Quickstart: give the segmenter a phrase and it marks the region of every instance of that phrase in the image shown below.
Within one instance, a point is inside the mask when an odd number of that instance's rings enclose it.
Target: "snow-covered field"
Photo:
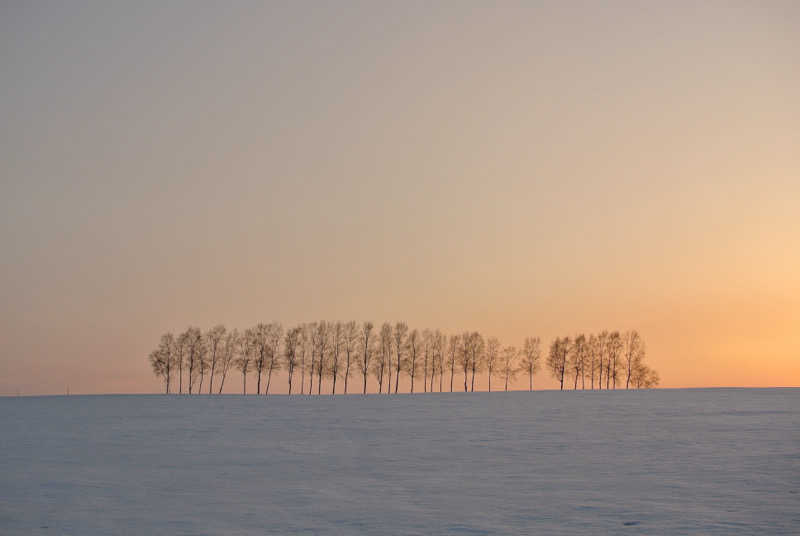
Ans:
[[[670,390],[631,392],[533,392],[380,396],[294,397],[80,396],[0,399],[0,534],[425,534],[800,534],[800,389],[732,390]]]

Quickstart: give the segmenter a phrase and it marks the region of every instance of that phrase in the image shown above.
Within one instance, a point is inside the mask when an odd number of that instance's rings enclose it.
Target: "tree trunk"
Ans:
[[[532,384],[533,370],[531,366],[529,369],[529,391],[532,391]]]
[[[363,395],[366,395],[367,393],[367,376],[368,376],[367,372],[364,372],[363,375]],[[366,371],[366,366],[365,369]]]
[[[336,389],[336,387],[337,375],[335,371],[333,374],[332,393],[330,394],[335,395]]]
[[[424,364],[424,372],[423,387],[423,391],[427,393],[427,384],[428,362],[428,354],[426,349]]]
[[[222,394],[224,382],[226,377],[227,371],[223,371],[223,372],[220,383],[218,394],[220,395]]]
[[[401,368],[401,359],[399,351],[398,350],[397,359],[397,363],[395,379],[395,394],[399,393],[398,392],[399,386],[399,379]]]
[[[268,370],[267,382],[265,391],[265,395],[268,395],[271,382],[271,377],[273,370],[273,366],[270,366]]]
[[[243,372],[243,395],[246,395],[246,373]]]

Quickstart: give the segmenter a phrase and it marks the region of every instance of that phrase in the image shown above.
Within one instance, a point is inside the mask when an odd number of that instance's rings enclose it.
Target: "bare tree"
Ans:
[[[454,376],[456,368],[456,358],[458,354],[460,342],[460,337],[457,335],[452,335],[449,337],[448,352],[448,369],[450,372],[450,392],[453,392],[454,380]]]
[[[599,389],[602,390],[603,386],[603,373],[607,366],[607,358],[606,360],[607,353],[608,339],[609,335],[607,331],[602,331],[597,338],[598,365]]]
[[[631,382],[637,389],[658,387],[660,379],[658,373],[643,362],[643,360],[639,360],[635,366],[632,375]]]
[[[387,367],[391,367],[390,358],[391,360],[392,329],[390,324],[384,323],[381,328],[380,335],[380,343],[378,355],[375,364],[373,372],[378,383],[378,394],[382,393],[382,390]]]
[[[170,333],[165,333],[161,338],[158,348],[150,354],[149,359],[154,372],[157,376],[163,378],[165,385],[165,393],[170,394],[171,373],[173,364],[175,360],[174,354],[175,342],[175,337]]]
[[[503,374],[505,382],[504,391],[508,391],[509,384],[515,377],[518,370],[517,365],[517,361],[519,353],[516,347],[512,346],[507,346],[502,350],[500,366],[501,364],[501,373]]]
[[[312,334],[312,357],[316,354],[316,374],[318,378],[318,395],[321,395],[322,382],[323,374],[326,369],[326,360],[328,345],[328,324],[323,320],[316,324],[316,328]],[[314,372],[312,369],[312,376]]]
[[[618,362],[623,344],[619,331],[613,331],[608,337],[606,347],[606,356],[608,364],[607,377],[607,390],[611,385],[615,390],[618,377]]]
[[[429,368],[429,364],[432,360],[431,358],[433,341],[432,340],[432,334],[430,330],[426,329],[422,333],[423,363],[423,392],[427,392],[427,383]]]
[[[208,394],[212,394],[214,376],[221,352],[221,345],[227,329],[221,324],[212,328],[207,332],[206,336],[209,354],[209,363],[210,367],[209,382],[209,387]]]
[[[644,356],[644,343],[640,335],[635,329],[624,334],[623,338],[625,347],[624,354],[624,361],[626,372],[626,389],[630,389],[631,379],[635,370],[640,366]]]
[[[251,337],[250,342],[252,346],[255,367],[257,375],[257,395],[261,395],[261,385],[262,375],[267,365],[268,361],[270,326],[260,323],[250,330]]]
[[[183,369],[186,355],[189,345],[189,339],[190,333],[187,331],[179,334],[175,341],[174,353],[175,363],[178,367],[179,377],[179,394],[182,394],[183,374]]]
[[[468,392],[468,374],[470,369],[471,357],[471,350],[472,340],[470,332],[465,332],[461,337],[460,353],[459,358],[459,364],[464,374],[464,392]]]
[[[471,353],[470,359],[471,379],[471,392],[474,392],[475,377],[478,372],[482,371],[484,363],[485,342],[482,336],[477,332],[473,332],[470,337],[471,339],[470,349]]]
[[[246,378],[253,362],[254,350],[255,346],[254,344],[255,336],[254,329],[246,329],[240,340],[240,349],[239,356],[236,362],[237,369],[242,372],[243,390],[243,395],[246,395]]]
[[[358,365],[363,378],[363,395],[367,395],[367,381],[371,368],[372,354],[373,344],[372,331],[374,327],[372,323],[367,321],[363,323],[360,336],[360,342],[361,354]]]
[[[197,392],[197,394],[202,394],[202,387],[206,372],[209,370],[208,347],[205,337],[201,335],[201,339],[198,346],[198,351],[196,357],[197,364],[196,367],[199,378],[199,382]]]
[[[309,367],[309,387],[308,394],[313,395],[313,383],[316,370],[316,347],[315,343],[317,328],[317,323],[315,322],[307,325],[307,333],[310,357],[311,359]]]
[[[359,331],[355,321],[351,321],[344,325],[344,348],[346,360],[344,375],[344,394],[348,394],[348,381],[352,373],[351,370],[351,365],[352,361],[355,357],[358,345],[359,337]]]
[[[232,331],[228,332],[225,338],[222,349],[222,354],[220,359],[221,375],[221,379],[219,387],[218,394],[222,394],[225,380],[231,365],[234,363],[238,356],[241,345],[241,338],[237,330],[233,329]]]
[[[310,340],[310,328],[308,324],[302,324],[300,327],[300,339],[299,343],[300,363],[301,378],[300,385],[301,390],[300,395],[304,394],[305,376],[307,368],[306,361],[306,357],[309,352]]]
[[[342,322],[337,322],[332,325],[330,339],[331,352],[330,356],[328,372],[332,379],[332,390],[331,394],[335,396],[337,379],[341,373],[340,353],[344,340],[344,327]]]
[[[267,361],[266,365],[267,371],[267,381],[265,394],[269,394],[272,373],[280,369],[281,365],[280,343],[283,335],[283,328],[279,323],[274,322],[269,325],[267,341]]]
[[[298,348],[302,342],[301,339],[302,327],[298,326],[288,330],[285,335],[284,350],[284,356],[288,378],[288,395],[292,396],[292,387],[293,379],[298,363]]]
[[[396,354],[395,363],[396,367],[395,382],[395,394],[398,394],[399,383],[399,379],[405,357],[406,338],[408,330],[407,324],[403,322],[396,322],[394,330],[394,345]]]
[[[556,338],[551,345],[547,363],[552,374],[560,383],[560,389],[563,390],[565,374],[568,366],[567,360],[571,343],[569,337],[562,338]]]
[[[431,378],[430,391],[434,392],[434,383],[437,372],[439,376],[439,392],[442,392],[443,365],[445,346],[446,341],[444,335],[439,330],[435,330],[433,337],[433,361]]]
[[[598,338],[595,334],[591,334],[587,340],[587,355],[590,377],[590,387],[593,391],[595,387],[595,375],[597,367],[599,352]]]
[[[485,359],[485,363],[488,376],[488,391],[491,392],[491,386],[492,374],[500,364],[500,350],[501,346],[499,340],[495,337],[491,337],[486,340]]]
[[[570,349],[569,360],[570,374],[574,376],[574,390],[577,390],[578,380],[584,376],[583,373],[585,364],[586,348],[586,338],[584,334],[576,336]]]
[[[418,373],[419,365],[418,355],[420,351],[421,342],[419,332],[415,329],[410,334],[408,338],[408,352],[406,370],[410,378],[410,393],[414,392],[415,379]]]
[[[187,346],[188,378],[189,384],[188,386],[189,394],[192,394],[194,381],[195,377],[199,374],[203,367],[204,351],[204,340],[201,332],[198,328],[189,327],[184,334],[186,338]]]
[[[520,370],[525,372],[529,378],[529,390],[532,391],[534,374],[540,369],[541,349],[541,342],[539,337],[527,337],[524,342],[522,353],[522,360],[520,366]]]

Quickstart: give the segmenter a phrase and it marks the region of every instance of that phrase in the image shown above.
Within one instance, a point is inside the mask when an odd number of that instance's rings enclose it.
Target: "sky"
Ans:
[[[242,328],[275,320],[287,325],[316,320],[400,321],[453,333],[475,330],[518,346],[526,336],[552,337],[611,329],[638,329],[647,344],[647,362],[660,373],[663,387],[800,386],[800,6],[795,2],[499,2],[216,2],[4,2],[0,7],[0,249],[0,395],[160,391],[146,358],[163,332],[221,324]],[[543,389],[557,386],[543,371],[534,381]]]

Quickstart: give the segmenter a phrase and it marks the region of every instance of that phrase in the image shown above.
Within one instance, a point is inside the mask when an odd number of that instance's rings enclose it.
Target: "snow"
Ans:
[[[800,389],[714,389],[623,392],[538,392],[319,397],[93,396],[0,398],[0,534],[457,534],[797,534],[800,526]]]

